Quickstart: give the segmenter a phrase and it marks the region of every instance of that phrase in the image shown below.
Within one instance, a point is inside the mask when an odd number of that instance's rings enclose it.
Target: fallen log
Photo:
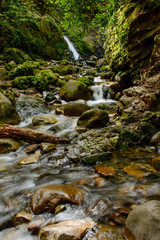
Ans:
[[[69,139],[61,137],[56,136],[42,131],[33,130],[28,128],[24,128],[5,124],[7,125],[3,125],[3,127],[0,127],[0,138],[13,138],[18,140],[22,140],[27,142],[34,143],[48,142],[49,143],[69,143],[70,141]]]

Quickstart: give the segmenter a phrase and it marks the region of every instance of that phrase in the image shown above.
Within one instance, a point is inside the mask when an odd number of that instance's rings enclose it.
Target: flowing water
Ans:
[[[74,57],[74,60],[78,60],[80,56],[76,49],[75,49],[74,45],[67,36],[64,35],[64,38],[68,45],[69,50],[71,51]]]
[[[100,179],[98,175],[94,171],[94,167],[90,166],[85,166],[81,164],[75,165],[71,165],[65,157],[65,149],[63,145],[59,145],[55,152],[43,154],[37,163],[26,165],[15,165],[19,160],[26,156],[24,149],[28,145],[27,143],[15,152],[0,155],[0,211],[1,215],[0,220],[0,225],[1,229],[0,236],[0,240],[36,240],[37,236],[31,234],[27,229],[27,225],[23,224],[15,228],[11,227],[12,220],[16,213],[23,210],[30,211],[29,203],[31,194],[40,186],[55,184],[69,184],[79,186],[84,189],[85,195],[85,199],[82,206],[72,206],[69,204],[66,205],[66,210],[54,216],[53,214],[43,214],[47,221],[51,219],[56,222],[69,219],[92,219],[101,224],[101,230],[98,234],[96,239],[102,240],[107,239],[113,240],[124,239],[123,227],[111,222],[109,216],[117,209],[124,207],[130,208],[136,204],[142,203],[148,200],[160,197],[159,178],[158,174],[141,180],[123,173],[123,167],[132,162],[150,163],[153,157],[157,156],[153,149],[149,148],[133,148],[121,153],[115,153],[109,162],[115,168],[120,170],[115,178],[104,178]],[[67,117],[60,115],[56,115],[58,121],[54,126],[58,129],[56,133],[58,135],[69,134],[75,130],[77,119],[76,117]],[[94,94],[94,101],[88,101],[88,104],[93,105],[101,102],[106,104],[113,100],[104,98],[102,89],[105,82],[99,78],[95,78],[95,85],[93,86]],[[93,207],[100,199],[107,205],[107,214],[103,216],[103,207],[97,210]],[[24,127],[29,125],[33,117],[32,115],[28,117],[19,125]],[[41,130],[48,130],[52,125],[42,126]],[[92,239],[91,234],[83,239]],[[48,113],[55,115],[55,111]],[[99,184],[95,182],[99,180]]]

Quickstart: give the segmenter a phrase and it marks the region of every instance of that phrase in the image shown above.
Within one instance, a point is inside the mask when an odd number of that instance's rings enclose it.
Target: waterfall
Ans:
[[[76,49],[75,48],[73,44],[69,39],[68,37],[64,35],[64,38],[68,45],[69,49],[73,54],[74,58],[74,60],[78,60],[79,56],[80,56]]]

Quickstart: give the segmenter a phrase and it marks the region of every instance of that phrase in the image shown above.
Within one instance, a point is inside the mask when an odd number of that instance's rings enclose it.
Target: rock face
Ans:
[[[89,100],[92,98],[93,93],[91,89],[89,88],[84,84],[79,81],[70,80],[70,81],[63,86],[60,90],[60,93],[61,97],[67,101],[72,101],[80,99]]]
[[[4,124],[16,124],[20,123],[20,117],[15,108],[9,100],[1,93],[0,94],[0,126],[2,126]]]
[[[49,185],[40,188],[36,190],[34,194],[31,197],[31,203],[32,211],[36,214],[40,214],[44,212],[54,212],[56,206],[63,203],[70,203],[79,205],[83,202],[84,194],[82,190],[76,187],[67,186],[59,185]]]
[[[90,110],[82,114],[82,115],[78,120],[77,124],[78,126],[82,126],[87,128],[91,128],[104,127],[109,121],[109,117],[107,112],[99,109],[92,109],[94,110]]]
[[[119,10],[117,19],[110,26],[107,30],[107,38],[105,44],[105,53],[106,61],[115,69],[119,69],[128,66],[135,68],[137,67],[141,67],[147,64],[151,55],[154,45],[154,38],[160,30],[160,15],[159,17],[160,3],[155,4],[151,4],[151,0],[146,3],[142,1],[139,2],[135,1],[130,1],[128,0],[124,7]],[[145,3],[140,5],[140,2]]]
[[[90,220],[82,220],[82,219],[80,220],[64,221],[59,223],[47,226],[41,229],[39,235],[39,239],[42,240],[49,240],[53,239],[56,240],[60,239],[73,240],[78,240],[83,239],[83,238],[88,231],[88,230],[93,228],[96,224],[96,223]]]
[[[134,236],[136,240],[159,240],[160,238],[160,201],[154,200],[150,201],[149,201],[133,209],[130,213],[127,219],[126,224],[126,228],[125,232],[127,239],[130,239],[130,233]]]
[[[63,111],[64,109],[64,115],[67,116],[80,116],[86,111],[90,109],[90,108],[87,104],[75,102],[70,102],[72,103],[69,103],[65,105],[64,106]]]

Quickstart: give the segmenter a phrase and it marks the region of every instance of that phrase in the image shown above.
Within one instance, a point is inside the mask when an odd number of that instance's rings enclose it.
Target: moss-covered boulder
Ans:
[[[18,65],[18,67],[14,68],[9,74],[10,79],[13,79],[19,76],[29,76],[33,75],[33,71],[34,69],[38,69],[40,67],[40,63],[38,62],[31,61],[27,61],[22,64]]]
[[[78,126],[80,126],[88,128],[97,128],[104,127],[109,121],[109,117],[107,112],[103,110],[98,109],[94,109],[92,110],[91,110],[84,112],[78,120],[77,123]]]
[[[6,98],[1,92],[0,94],[0,126],[2,126],[4,124],[16,124],[20,123],[20,117],[12,103],[10,102],[8,98]]]
[[[41,91],[45,90],[49,90],[52,87],[59,86],[60,84],[60,80],[58,78],[59,75],[58,74],[54,74],[51,70],[47,69],[45,70],[43,70],[36,74],[33,80],[33,83],[36,88]]]
[[[70,80],[70,81],[63,86],[60,90],[60,96],[67,101],[72,101],[80,99],[88,100],[92,98],[93,93],[91,89],[87,87],[88,86],[84,84],[79,81]]]
[[[20,144],[16,141],[12,139],[8,138],[1,138],[0,141],[0,154],[2,154],[12,152],[18,150],[20,148]]]
[[[7,62],[13,61],[17,63],[18,64],[20,64],[26,61],[30,61],[32,60],[30,56],[23,51],[19,49],[15,48],[6,48],[5,50],[4,48],[3,57]]]
[[[85,76],[78,78],[77,80],[87,85],[88,86],[94,85],[93,84],[93,80],[87,77],[83,77]]]
[[[132,68],[136,70],[137,67],[143,67],[150,62],[149,61],[154,45],[154,38],[156,34],[160,31],[160,17],[159,13],[160,9],[160,3],[150,0],[145,2],[141,0],[139,1],[128,0],[123,7],[114,13],[106,32],[105,51],[105,59],[106,63],[110,65],[113,69],[117,70],[125,68]]]
[[[90,108],[87,104],[83,103],[73,102],[71,102],[67,104],[63,107],[65,117],[66,116],[81,116],[84,112],[89,110]]]
[[[5,68],[0,68],[0,81],[1,81],[5,80],[6,76],[7,76],[8,72]]]
[[[50,69],[55,73],[59,73],[61,75],[66,75],[70,74],[77,73],[79,69],[74,66],[70,64],[64,65],[66,64],[58,64],[60,65],[55,65]]]
[[[50,124],[54,124],[58,121],[57,120],[55,117],[51,116],[35,116],[32,120],[32,124],[35,125],[43,125]]]
[[[32,86],[33,84],[32,82],[33,76],[19,76],[21,77],[16,77],[12,82],[12,86],[19,89],[26,89]]]
[[[46,14],[41,15],[41,14],[37,12],[34,8],[34,2],[32,6],[32,9],[28,7],[28,4],[23,3],[19,4],[15,1],[11,4],[7,5],[7,0],[6,3],[6,7],[4,3],[4,10],[1,14],[0,29],[0,50],[1,54],[6,48],[15,48],[19,49],[23,51],[33,58],[39,57],[49,59],[62,59],[66,55],[66,51],[68,48],[66,43],[63,37],[62,32],[54,18]],[[8,52],[5,53],[5,56],[8,61],[14,60],[18,63],[22,63],[26,57],[25,54],[18,53],[16,49],[16,53],[8,54]]]

